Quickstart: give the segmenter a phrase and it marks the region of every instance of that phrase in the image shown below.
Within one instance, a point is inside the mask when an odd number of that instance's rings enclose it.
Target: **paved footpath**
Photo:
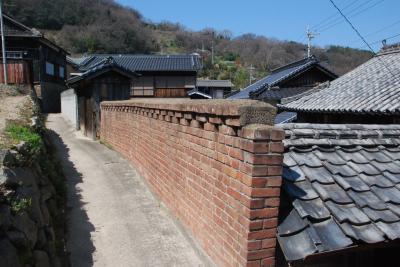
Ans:
[[[208,262],[201,255],[190,240],[181,230],[167,212],[152,195],[141,178],[136,173],[129,163],[116,152],[109,149],[99,143],[86,138],[74,130],[60,114],[49,114],[47,126],[50,130],[51,139],[58,151],[67,179],[69,216],[68,223],[68,238],[67,247],[70,253],[72,267],[102,266],[119,267],[132,266],[136,267],[147,266],[208,266]]]

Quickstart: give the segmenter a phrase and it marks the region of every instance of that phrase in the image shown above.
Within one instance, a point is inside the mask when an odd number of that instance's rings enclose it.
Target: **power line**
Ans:
[[[352,28],[356,33],[362,40],[367,46],[376,57],[376,53],[375,52],[365,39],[355,27],[334,2],[333,0],[329,0],[332,4],[338,11],[341,15]],[[397,78],[394,74],[390,69],[380,57],[377,57],[377,58],[388,71],[396,80]]]
[[[385,1],[386,0],[380,0],[372,5],[365,8],[355,13],[349,13],[348,16],[353,18],[367,11]],[[344,22],[345,21],[336,20],[336,22],[332,24],[326,26],[319,30],[319,32],[323,32],[328,30]],[[355,10],[353,11],[358,11],[356,10]],[[369,0],[368,2],[370,2]]]
[[[326,22],[333,18],[337,19],[339,16],[335,13],[325,19],[321,21],[315,25],[310,28],[312,29],[316,29],[320,27],[318,26],[325,24],[325,22]],[[345,10],[350,7],[354,4],[360,0],[355,0],[353,1],[349,4],[342,8],[344,9],[341,10]]]
[[[389,25],[387,25],[373,32],[368,33],[365,37],[369,37],[378,34],[376,33],[380,33],[398,24],[400,24],[400,20],[394,22]],[[349,46],[360,42],[360,40],[356,39],[358,40],[355,40],[349,44]],[[387,39],[389,38],[384,38]]]

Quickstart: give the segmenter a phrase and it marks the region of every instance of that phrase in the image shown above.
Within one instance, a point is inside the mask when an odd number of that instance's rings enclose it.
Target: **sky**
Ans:
[[[179,23],[192,30],[200,30],[210,27],[220,31],[229,30],[236,36],[247,33],[251,33],[277,39],[294,41],[306,43],[306,30],[308,25],[317,35],[313,41],[313,45],[323,46],[334,45],[350,46],[355,48],[368,49],[356,34],[349,24],[345,22],[338,12],[328,0],[203,0],[199,1],[191,0],[115,0],[120,4],[131,7],[139,11],[145,18],[155,22],[169,21],[175,23]],[[400,42],[400,0],[333,0],[365,38],[375,51],[381,47],[381,40],[387,38],[387,43]]]

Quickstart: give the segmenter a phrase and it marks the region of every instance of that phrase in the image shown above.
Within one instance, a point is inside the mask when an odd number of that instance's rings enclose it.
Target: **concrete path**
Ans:
[[[208,266],[205,259],[199,252],[188,237],[180,229],[165,209],[161,208],[142,180],[128,162],[117,153],[96,142],[83,137],[80,133],[73,130],[71,125],[59,115],[51,114],[48,118],[47,126],[50,130],[51,139],[58,151],[67,177],[69,215],[68,226],[69,230],[67,246],[70,253],[71,262],[73,267],[102,266],[118,267],[135,266]]]

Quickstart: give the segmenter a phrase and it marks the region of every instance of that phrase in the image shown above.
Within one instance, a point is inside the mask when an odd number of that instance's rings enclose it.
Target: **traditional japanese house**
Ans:
[[[196,88],[188,92],[189,97],[192,99],[223,99],[225,95],[231,93],[233,86],[232,82],[229,80],[213,80],[201,79],[197,79],[197,83]]]
[[[336,79],[337,75],[325,67],[313,56],[312,56],[281,67],[272,71],[269,75],[261,79],[235,94],[228,97],[228,99],[255,99],[264,101],[274,105],[279,104],[282,98],[285,98],[303,93],[322,83]]]
[[[284,99],[282,104],[279,108],[287,111],[298,112],[298,122],[323,123],[344,123],[383,124],[400,123],[400,44],[390,46],[386,46],[374,57],[360,66],[339,78],[329,83],[324,84],[310,91],[301,97],[294,97],[294,99]]]
[[[138,77],[138,74],[127,69],[115,62],[113,58],[109,57],[102,60],[94,67],[77,76],[70,78],[67,82],[68,86],[74,90],[73,94],[76,94],[75,103],[70,102],[67,104],[75,107],[68,110],[76,110],[76,120],[77,128],[81,130],[83,134],[94,139],[95,139],[99,136],[100,126],[100,104],[102,101],[121,100],[126,100],[130,98],[131,88],[131,80]]]
[[[188,92],[196,87],[196,83],[197,73],[202,67],[201,61],[199,56],[195,54],[185,55],[125,55],[92,55],[81,58],[69,58],[69,68],[71,73],[85,72],[95,67],[103,60],[110,57],[121,67],[141,75],[137,77],[134,77],[131,81],[130,97],[148,97],[173,98],[188,97]]]
[[[4,23],[5,43],[6,51],[8,84],[28,84],[33,86],[41,103],[42,108],[44,112],[60,112],[60,92],[65,89],[66,71],[66,58],[67,52],[63,49],[44,37],[44,35],[35,29],[30,28],[24,25],[7,15],[3,15]],[[0,63],[0,82],[4,83],[3,65]]]

